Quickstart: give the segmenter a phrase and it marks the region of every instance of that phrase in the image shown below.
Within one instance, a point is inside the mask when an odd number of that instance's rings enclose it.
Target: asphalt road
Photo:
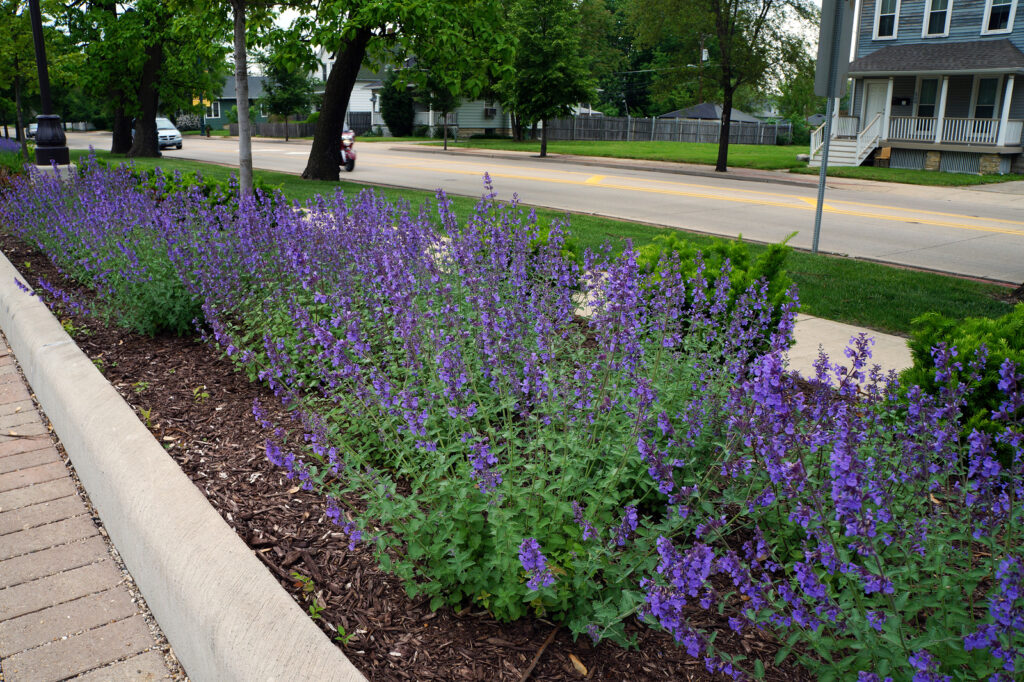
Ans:
[[[774,242],[798,232],[790,243],[799,248],[811,248],[817,187],[810,178],[779,173],[777,182],[689,175],[637,168],[635,164],[581,165],[565,158],[540,159],[530,155],[455,154],[357,140],[358,162],[354,173],[344,174],[344,180],[431,190],[442,188],[452,194],[480,196],[484,171],[490,173],[500,197],[508,198],[516,192],[523,203],[730,236],[740,235],[755,241]],[[1024,190],[1019,183],[975,189],[928,187],[829,179],[820,242],[821,251],[1019,284],[1024,280]],[[258,168],[299,173],[305,168],[309,141],[253,140],[254,165]],[[166,156],[237,165],[237,140],[186,137],[183,150],[166,150]],[[109,148],[109,134],[71,133],[67,138],[71,148]],[[762,179],[777,176],[762,172]]]

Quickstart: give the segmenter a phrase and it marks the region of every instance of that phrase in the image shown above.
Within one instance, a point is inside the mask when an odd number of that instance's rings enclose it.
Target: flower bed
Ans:
[[[703,608],[723,611],[736,632],[773,631],[785,642],[777,661],[792,652],[819,677],[939,676],[964,670],[981,677],[1020,663],[1019,551],[1014,526],[1019,521],[1022,377],[1011,362],[1000,368],[999,444],[1014,454],[1000,464],[987,434],[960,441],[959,408],[970,386],[953,381],[933,396],[912,388],[903,400],[894,380],[869,369],[868,341],[860,338],[851,350],[852,372],[823,362],[807,384],[786,373],[781,357],[791,333],[793,303],[774,311],[763,283],[730,300],[728,271],[709,289],[701,265],[689,279],[671,263],[659,270],[657,286],[643,278],[630,249],[617,259],[588,253],[582,271],[561,253],[565,227],[553,224],[545,242],[528,215],[485,198],[467,224],[459,226],[441,201],[440,225],[369,195],[316,201],[302,215],[280,199],[211,205],[196,192],[172,193],[161,201],[135,189],[126,175],[89,169],[77,186],[46,185],[33,202],[8,192],[0,216],[105,296],[104,313],[128,323],[151,324],[153,307],[173,321],[198,304],[211,337],[252,376],[266,382],[292,411],[295,420],[273,424],[286,446],[269,443],[266,454],[302,486],[322,494],[327,514],[346,531],[350,544],[368,543],[381,564],[432,605],[476,605],[505,620],[536,612],[565,623],[573,633],[627,642],[626,622],[635,616],[667,630],[710,670],[736,676],[762,674],[763,662],[720,650],[693,614]],[[938,372],[983,366],[983,358],[958,359],[952,349],[937,347]],[[596,310],[588,322],[575,319],[577,292]]]

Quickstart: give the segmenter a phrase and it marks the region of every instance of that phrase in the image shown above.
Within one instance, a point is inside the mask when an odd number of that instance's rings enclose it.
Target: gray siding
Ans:
[[[1014,119],[1024,119],[1024,79],[1019,76],[1015,79],[1014,85],[1014,89],[1011,102],[1009,118]]]
[[[496,116],[488,118],[484,116],[485,102],[481,100],[475,100],[462,103],[457,109],[458,119],[458,127],[463,128],[483,129],[494,128],[500,129],[510,127],[508,116],[501,108],[497,102],[493,102],[493,107],[496,111]]]
[[[896,116],[912,116],[916,115],[916,78],[912,76],[903,76],[894,78],[893,98],[906,98],[909,102],[906,106],[892,105],[891,110],[891,115]]]
[[[856,79],[853,89],[853,104],[852,115],[859,117],[863,99],[864,83],[863,79]]]
[[[970,104],[971,94],[973,86],[973,77],[969,76],[954,76],[949,78],[945,116],[954,118],[961,117],[971,117]]]
[[[952,9],[949,37],[922,38],[922,30],[927,0],[901,0],[899,15],[897,19],[897,40],[872,40],[876,0],[863,0],[858,35],[856,57],[860,58],[886,46],[897,44],[916,44],[947,40],[960,42],[990,39],[1007,39],[1024,52],[1024,6],[1019,6],[1012,33],[989,36],[981,36],[986,0],[950,0]]]

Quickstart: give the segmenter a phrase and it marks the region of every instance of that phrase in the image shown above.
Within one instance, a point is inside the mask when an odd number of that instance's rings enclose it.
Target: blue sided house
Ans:
[[[1024,73],[1024,17],[1018,17],[1018,0],[862,0],[857,26],[855,56],[848,69],[851,83],[847,104],[834,117],[828,164],[853,166],[872,163],[891,167],[981,174],[1024,172],[1022,137],[1024,133],[1024,83],[1016,79]],[[811,165],[820,164],[824,125],[811,136]]]

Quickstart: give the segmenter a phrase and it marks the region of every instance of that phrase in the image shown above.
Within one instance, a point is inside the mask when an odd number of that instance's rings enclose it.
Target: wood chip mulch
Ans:
[[[62,312],[60,316],[80,347],[91,358],[219,513],[255,553],[305,611],[314,600],[323,609],[317,622],[329,636],[336,636],[338,624],[353,635],[342,650],[370,680],[524,680],[566,681],[571,680],[712,680],[701,662],[687,656],[666,634],[635,623],[630,628],[639,635],[639,647],[628,651],[606,642],[594,647],[585,636],[574,642],[568,631],[540,618],[500,624],[485,611],[470,608],[430,610],[425,601],[410,601],[397,579],[379,569],[369,549],[348,550],[348,541],[325,516],[320,498],[299,489],[265,458],[265,440],[273,435],[257,426],[251,411],[254,398],[273,411],[278,404],[266,388],[249,382],[215,348],[182,338],[149,338],[101,324],[98,320]],[[764,662],[769,680],[811,679],[789,659],[781,669],[772,665],[778,645],[767,633],[736,636],[718,614],[694,610],[694,623],[718,632],[717,646]],[[59,287],[74,290],[41,254],[7,234],[0,234],[0,248],[35,287],[40,276]],[[313,591],[305,591],[293,572],[312,578]],[[278,422],[287,421],[283,410],[277,409]]]

